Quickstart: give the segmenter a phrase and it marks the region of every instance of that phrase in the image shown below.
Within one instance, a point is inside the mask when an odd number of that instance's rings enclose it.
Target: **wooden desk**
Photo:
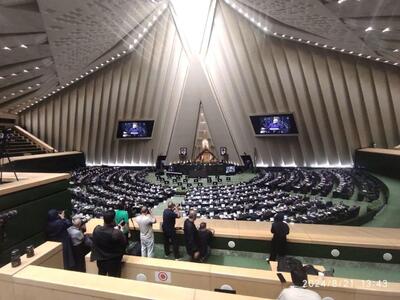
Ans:
[[[103,299],[149,299],[172,300],[180,299],[185,300],[212,300],[216,299],[227,300],[261,300],[261,298],[248,297],[246,296],[222,294],[214,292],[152,283],[96,275],[34,266],[29,266],[16,274],[14,277],[15,291],[15,299],[20,300],[37,300],[72,299],[86,300]]]
[[[291,278],[289,273],[283,273],[287,283],[281,284],[275,272],[271,271],[224,266],[150,258],[130,256],[125,256],[122,274],[122,278],[136,279],[139,274],[144,274],[149,282],[156,282],[156,272],[171,272],[170,285],[207,290],[213,290],[227,284],[237,291],[237,294],[256,297],[265,297],[276,299],[283,288],[288,287],[291,283]],[[386,300],[391,300],[400,299],[400,283],[387,283],[387,287],[369,286],[368,282],[364,280],[354,280],[346,278],[309,276],[308,278],[313,290],[317,291],[321,296],[325,297],[329,296],[335,299],[346,300],[359,300],[363,299]],[[86,258],[87,272],[97,274],[97,267],[95,263],[89,261],[89,254]]]
[[[383,228],[363,227],[328,225],[304,224],[289,224],[290,230],[290,234],[288,237],[288,243],[298,243],[324,245],[368,248],[379,249],[393,249],[400,250],[400,228]],[[216,220],[196,220],[196,225],[199,225],[203,221],[207,223],[207,227],[215,229],[215,236],[220,237],[236,239],[245,239],[266,241],[272,239],[271,228],[271,222],[265,222],[238,221]],[[102,219],[91,219],[87,225],[88,232],[92,232],[95,226],[103,223]],[[157,222],[153,227],[155,232],[162,232],[161,227],[162,217],[156,216]],[[184,218],[179,218],[176,223],[176,227],[183,227]],[[130,223],[131,229],[138,228],[137,224]],[[177,232],[182,234],[182,231]]]
[[[11,182],[0,185],[0,196],[13,193],[24,190],[58,181],[63,180],[70,178],[70,175],[67,173],[37,173],[17,172],[17,174],[19,181],[16,181],[14,173],[10,172],[3,172],[3,180]]]
[[[44,266],[50,268],[56,268],[63,269],[63,264],[62,247],[61,243],[53,242],[46,242],[35,249],[35,256],[28,258],[24,254],[21,258],[21,265],[15,268],[12,267],[10,263],[0,268],[0,300],[8,300],[13,299],[14,290],[13,289],[13,276],[28,266],[33,265],[37,265]]]
[[[10,157],[11,162],[18,161],[22,161],[41,158],[57,157],[59,156],[74,155],[82,153],[78,151],[67,151],[65,152],[60,152],[41,154],[35,154],[31,155],[19,156]]]

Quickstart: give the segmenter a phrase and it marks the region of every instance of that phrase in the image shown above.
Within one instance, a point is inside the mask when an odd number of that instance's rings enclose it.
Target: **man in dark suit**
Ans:
[[[184,237],[187,254],[191,257],[191,261],[198,261],[198,260],[200,256],[200,250],[199,252],[200,246],[199,233],[194,223],[196,219],[196,213],[194,210],[190,210],[188,219],[185,220],[184,225]]]
[[[210,243],[215,233],[216,232],[212,229],[207,228],[206,222],[202,222],[200,225],[198,233],[199,235],[200,249],[200,261],[203,262],[207,260],[211,253]]]
[[[91,254],[91,261],[97,260],[98,274],[101,275],[106,275],[114,277],[121,277],[121,268],[122,264],[121,261],[127,245],[127,241],[122,231],[118,229],[114,221],[115,217],[115,211],[111,210],[103,213],[104,226],[99,225],[94,229],[92,238],[93,242],[93,248]]]
[[[164,236],[164,251],[166,256],[170,256],[170,245],[172,242],[174,256],[176,260],[180,258],[178,241],[177,240],[175,225],[177,218],[180,218],[180,214],[178,209],[173,202],[169,202],[168,207],[164,210],[163,215],[163,219],[162,228]]]
[[[272,225],[271,229],[271,233],[273,233],[273,237],[271,243],[271,253],[269,259],[269,261],[275,261],[277,256],[285,256],[286,254],[287,242],[287,238],[286,238],[289,233],[289,228],[288,224],[284,222],[284,215],[281,213],[279,213],[275,215],[274,222]]]

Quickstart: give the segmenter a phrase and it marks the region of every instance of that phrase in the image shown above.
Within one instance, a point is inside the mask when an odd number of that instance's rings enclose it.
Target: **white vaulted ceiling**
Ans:
[[[43,97],[59,90],[92,69],[127,45],[133,33],[142,28],[152,12],[165,2],[156,0],[21,0],[0,0],[0,111],[13,113],[17,113],[42,101]],[[226,0],[237,12],[253,20],[253,24],[265,28],[268,34],[291,40],[293,42],[308,43],[315,46],[392,64],[400,64],[400,1],[396,0]],[[22,44],[28,48],[21,48]]]
[[[96,66],[126,49],[134,40],[133,35],[146,28],[149,20],[162,5],[163,1],[143,0],[67,0],[0,0],[0,111],[4,112],[17,113],[41,101],[47,95],[60,90],[74,81],[87,72],[93,72]]]
[[[396,50],[400,48],[400,1],[394,0],[236,0],[226,0],[237,9],[241,8],[244,13],[252,14],[255,19],[255,23],[260,22],[265,23],[271,33],[275,32],[297,41],[305,42],[310,41],[312,45],[318,42],[318,46],[339,51],[343,49],[345,53],[353,52],[353,56],[361,53],[365,57],[370,55],[376,57],[381,57],[383,61],[387,60],[392,63],[400,62],[400,58]]]

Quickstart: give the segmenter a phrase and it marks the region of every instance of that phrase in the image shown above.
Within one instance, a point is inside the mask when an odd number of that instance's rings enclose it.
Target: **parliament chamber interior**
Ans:
[[[168,299],[390,300],[400,298],[400,0],[92,0],[76,1],[54,0],[0,0],[0,300],[63,299]]]

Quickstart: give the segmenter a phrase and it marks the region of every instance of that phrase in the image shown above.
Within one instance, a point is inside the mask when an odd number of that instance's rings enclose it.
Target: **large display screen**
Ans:
[[[117,138],[120,139],[149,139],[152,137],[152,133],[154,125],[154,120],[140,120],[136,121],[135,120],[131,121],[119,121],[118,124]]]
[[[276,114],[272,115],[266,115],[250,116],[251,122],[256,135],[259,136],[268,136],[291,135],[297,135],[298,132],[295,120],[293,114]]]

